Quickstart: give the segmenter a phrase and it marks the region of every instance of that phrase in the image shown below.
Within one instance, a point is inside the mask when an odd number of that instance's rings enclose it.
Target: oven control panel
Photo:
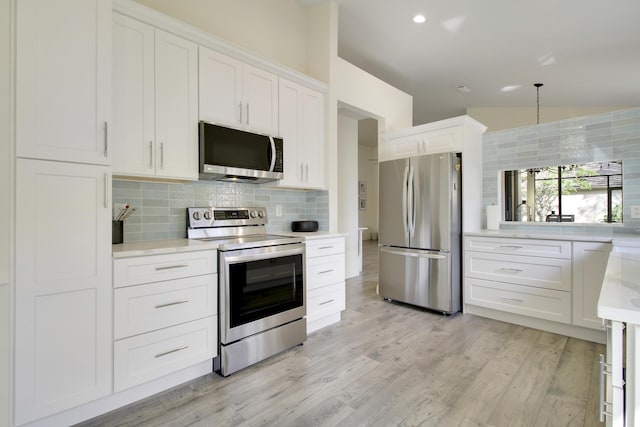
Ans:
[[[200,208],[187,208],[189,228],[201,228],[230,226],[247,225],[263,225],[267,224],[267,211],[265,207],[237,208],[204,207]]]

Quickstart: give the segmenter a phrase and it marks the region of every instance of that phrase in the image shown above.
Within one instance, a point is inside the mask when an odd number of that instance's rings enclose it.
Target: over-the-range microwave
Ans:
[[[283,138],[254,133],[201,121],[199,121],[199,179],[217,180],[237,182],[263,183],[283,179]]]

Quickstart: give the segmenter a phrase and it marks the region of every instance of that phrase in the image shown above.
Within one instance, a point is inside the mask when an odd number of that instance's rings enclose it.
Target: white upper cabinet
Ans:
[[[323,94],[293,82],[280,78],[279,85],[279,122],[280,134],[283,138],[284,154],[284,178],[278,182],[279,186],[320,189],[325,188],[324,159],[324,98]]]
[[[17,9],[16,102],[16,152],[18,157],[24,157],[105,165],[111,164],[111,152],[109,130],[110,112],[111,0],[21,0],[16,2]]]
[[[113,173],[117,175],[191,180],[196,180],[198,176],[197,105],[197,45],[133,19],[114,13],[113,24],[114,111],[113,142],[114,148]]]
[[[278,132],[278,76],[213,50],[199,46],[199,119],[205,121],[277,136]]]

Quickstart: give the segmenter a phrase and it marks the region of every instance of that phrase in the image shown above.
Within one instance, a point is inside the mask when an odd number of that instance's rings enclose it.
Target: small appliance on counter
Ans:
[[[291,224],[291,232],[314,232],[318,231],[319,226],[318,221],[312,220],[302,220],[298,221],[293,221]]]

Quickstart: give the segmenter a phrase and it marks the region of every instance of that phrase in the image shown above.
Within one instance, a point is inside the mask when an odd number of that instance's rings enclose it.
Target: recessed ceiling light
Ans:
[[[418,23],[424,23],[426,20],[425,16],[421,14],[418,14],[413,17],[413,22]]]
[[[520,88],[522,86],[518,85],[509,85],[501,88],[501,91],[504,92],[509,92],[514,91]]]

